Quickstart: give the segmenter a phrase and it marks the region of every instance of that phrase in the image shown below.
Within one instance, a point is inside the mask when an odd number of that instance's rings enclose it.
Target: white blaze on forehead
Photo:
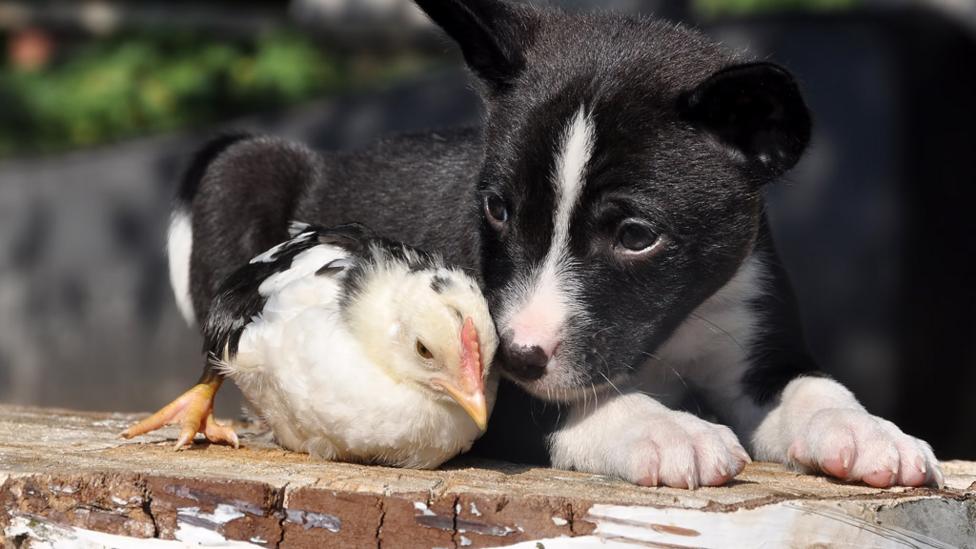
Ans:
[[[502,330],[512,332],[514,344],[522,346],[540,346],[550,357],[559,341],[560,331],[566,319],[572,312],[575,286],[567,276],[570,262],[568,250],[571,219],[580,198],[585,181],[586,168],[592,156],[595,134],[593,123],[585,108],[581,107],[570,121],[562,137],[560,149],[556,158],[553,180],[556,198],[556,207],[553,213],[553,232],[549,250],[540,267],[529,277],[527,282],[518,285],[522,291],[516,293],[503,314]]]
[[[560,261],[566,254],[569,238],[570,220],[577,204],[585,181],[585,171],[592,154],[595,130],[591,119],[582,106],[564,133],[562,149],[557,159],[554,185],[557,193],[557,206],[554,215],[553,238],[547,259],[547,263],[551,261]]]

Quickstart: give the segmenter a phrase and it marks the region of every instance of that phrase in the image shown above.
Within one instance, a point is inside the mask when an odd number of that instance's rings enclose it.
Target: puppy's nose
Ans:
[[[509,341],[503,341],[502,348],[502,368],[520,381],[536,381],[545,375],[549,357],[540,346],[526,346],[515,344]]]

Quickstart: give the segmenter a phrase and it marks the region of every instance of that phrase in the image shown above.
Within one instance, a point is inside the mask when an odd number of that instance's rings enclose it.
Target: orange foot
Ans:
[[[213,404],[215,395],[221,384],[220,378],[204,383],[199,383],[151,416],[128,428],[121,436],[127,439],[154,431],[166,425],[180,423],[181,430],[174,450],[179,450],[191,445],[196,433],[203,433],[210,442],[232,445],[235,449],[239,447],[239,440],[232,427],[218,424],[213,416]]]

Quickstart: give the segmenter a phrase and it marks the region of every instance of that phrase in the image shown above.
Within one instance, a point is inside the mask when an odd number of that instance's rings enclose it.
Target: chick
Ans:
[[[446,266],[441,258],[371,234],[359,224],[330,229],[298,224],[292,227],[292,239],[253,259],[227,279],[213,302],[203,331],[210,358],[200,383],[155,416],[124,433],[131,436],[173,421],[184,423],[180,446],[199,431],[212,440],[237,443],[211,416],[212,400],[223,375],[233,379],[283,447],[328,459],[430,469],[466,450],[485,429],[498,382],[489,367],[498,341],[486,302],[475,281],[459,270]]]

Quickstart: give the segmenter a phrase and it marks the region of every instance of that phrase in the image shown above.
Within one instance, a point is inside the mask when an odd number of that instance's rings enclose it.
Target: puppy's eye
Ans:
[[[484,207],[487,218],[497,229],[505,224],[509,218],[508,206],[502,197],[496,194],[490,194],[484,198]]]
[[[421,341],[417,340],[416,345],[416,351],[423,359],[428,360],[433,359],[433,354]]]
[[[646,224],[634,221],[625,221],[618,229],[615,247],[621,252],[628,254],[645,254],[657,251],[664,245],[664,237],[658,234]]]

